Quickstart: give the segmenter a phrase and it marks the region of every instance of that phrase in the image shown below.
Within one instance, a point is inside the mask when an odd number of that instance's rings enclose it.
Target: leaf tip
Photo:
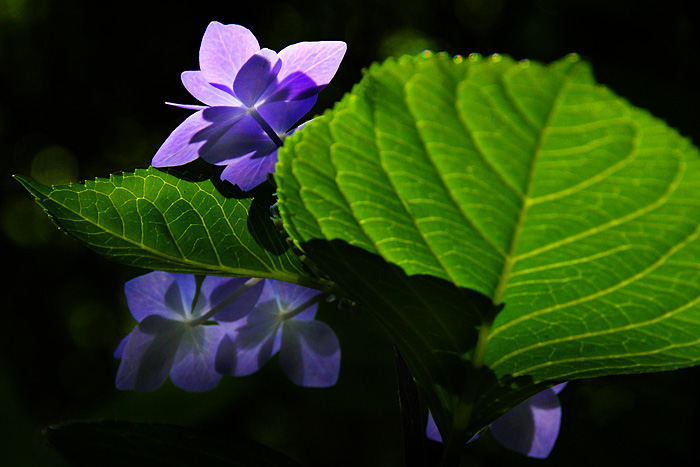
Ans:
[[[38,182],[27,176],[19,174],[15,174],[11,176],[26,189],[33,196],[38,198],[40,192],[40,188],[44,186]]]
[[[28,177],[24,175],[20,174],[13,174],[12,177],[14,179],[24,186],[25,184],[30,183],[31,179]]]

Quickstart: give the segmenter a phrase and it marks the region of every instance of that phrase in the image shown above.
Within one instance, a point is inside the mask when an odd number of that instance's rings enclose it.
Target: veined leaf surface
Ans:
[[[193,181],[150,167],[131,174],[112,175],[109,179],[98,179],[84,183],[47,187],[21,175],[17,178],[49,214],[57,225],[92,249],[109,258],[134,266],[180,273],[271,278],[322,289],[329,285],[309,274],[269,218],[269,207],[272,200],[256,204],[253,198],[238,199],[226,196],[209,180]]]
[[[508,409],[547,386],[567,380],[605,375],[675,369],[700,362],[700,160],[697,149],[665,124],[595,83],[588,65],[573,55],[547,66],[497,55],[484,59],[429,55],[403,58],[370,67],[362,82],[329,112],[311,122],[282,148],[276,174],[281,213],[288,232],[324,271],[368,306],[401,350],[424,393],[444,439],[459,438],[457,445]]]

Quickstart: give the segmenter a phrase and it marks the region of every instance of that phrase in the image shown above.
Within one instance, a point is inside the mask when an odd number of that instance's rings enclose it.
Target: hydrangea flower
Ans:
[[[276,53],[269,49],[261,49],[255,36],[245,27],[212,22],[208,26],[203,37],[199,54],[200,71],[185,71],[181,76],[184,86],[194,97],[205,105],[173,105],[197,111],[176,128],[156,153],[152,161],[154,167],[178,166],[192,161],[200,157],[209,163],[226,166],[220,177],[247,191],[265,180],[269,172],[273,172],[277,157],[277,149],[297,121],[311,109],[317,98],[317,94],[325,87],[335,74],[346,50],[346,43],[338,41],[304,42],[291,45]]]
[[[489,425],[492,434],[497,441],[506,448],[534,458],[544,458],[548,456],[554,445],[559,432],[561,416],[561,407],[557,395],[567,383],[562,383],[539,393],[512,409]],[[426,433],[429,439],[441,442],[442,438],[430,413]],[[476,435],[471,441],[480,435]]]
[[[335,384],[338,377],[340,361],[340,351],[338,339],[330,327],[325,323],[314,321],[319,297],[318,291],[280,281],[266,280],[263,290],[253,311],[240,320],[226,324],[220,315],[216,318],[227,332],[220,344],[216,357],[216,370],[221,373],[233,374],[238,376],[250,374],[256,371],[278,352],[282,371],[297,385],[308,387],[326,387]]]
[[[215,371],[215,353],[224,334],[224,329],[209,320],[214,315],[220,313],[230,319],[237,319],[252,310],[262,290],[262,283],[244,278],[218,277],[205,277],[198,292],[194,276],[156,271],[131,280],[125,284],[127,303],[133,316],[138,322],[136,328],[121,341],[114,355],[121,360],[116,379],[116,388],[144,391],[151,391],[161,385],[169,375],[175,385],[189,391],[203,391],[215,387],[222,376]]]

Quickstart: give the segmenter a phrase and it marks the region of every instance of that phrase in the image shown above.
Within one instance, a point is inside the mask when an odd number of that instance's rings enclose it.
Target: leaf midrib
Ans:
[[[139,243],[126,236],[126,226],[124,225],[124,234],[119,234],[102,226],[83,214],[72,209],[53,198],[48,194],[46,198],[70,212],[77,217],[83,219],[100,230],[111,235],[152,253],[158,253],[158,250],[154,250],[143,243]],[[163,254],[155,254],[154,256],[166,258],[174,258],[178,261],[190,264],[205,264],[191,261],[185,257],[176,238],[171,229],[171,224],[165,221],[165,216],[163,212],[154,202],[145,198],[140,198],[134,193],[123,187],[119,187],[110,180],[115,189],[121,188],[132,195],[135,200],[143,199],[159,212],[163,219],[171,239],[180,253],[180,258]],[[214,245],[209,230],[196,209],[192,209],[202,221],[202,227],[207,233],[207,237],[213,250],[215,251],[217,259],[216,265],[222,269],[229,269],[220,262],[220,258],[217,249]],[[247,252],[269,270],[272,270],[269,265],[249,249],[244,247]],[[120,210],[114,203],[112,199],[109,195],[103,194],[118,213]],[[227,223],[231,229],[231,233],[243,246],[243,243],[231,226],[227,218]],[[144,219],[139,209],[137,209],[138,214],[141,219]],[[211,197],[211,194],[206,191],[199,189]],[[90,190],[86,185],[83,189]],[[93,189],[96,194],[102,194]],[[51,192],[57,193],[58,189]],[[78,194],[78,191],[71,192]],[[120,212],[120,218],[123,218]]]
[[[260,261],[267,268],[267,271],[253,270],[242,268],[231,268],[221,263],[213,264],[197,262],[186,258],[169,255],[150,247],[143,243],[139,243],[123,235],[108,229],[98,223],[51,197],[50,193],[45,193],[41,191],[56,191],[43,186],[44,190],[40,190],[35,187],[33,181],[29,181],[25,177],[19,176],[17,178],[24,186],[28,187],[39,203],[46,210],[55,218],[58,223],[62,223],[61,219],[54,215],[51,210],[45,207],[43,203],[50,202],[71,213],[76,217],[91,225],[99,230],[125,242],[133,246],[138,250],[146,251],[154,257],[176,264],[182,264],[206,271],[210,271],[218,276],[224,273],[242,277],[258,277],[289,282],[299,285],[318,288],[319,283],[308,280],[302,275],[290,274],[271,268],[264,262]],[[254,257],[260,259],[248,249],[244,247]],[[95,247],[100,246],[91,242],[86,242]],[[237,237],[234,231],[233,235]],[[40,196],[44,197],[43,201]]]
[[[532,203],[530,194],[532,189],[534,175],[539,153],[542,146],[546,131],[552,118],[555,114],[555,110],[559,105],[565,90],[569,88],[571,84],[569,76],[570,72],[565,73],[567,77],[557,91],[553,99],[543,124],[538,133],[534,147],[531,162],[529,166],[524,188],[522,192],[521,205],[510,242],[494,293],[492,300],[495,306],[501,305],[508,286],[513,268],[518,259],[517,255],[517,251],[522,233],[525,219]],[[513,107],[527,120],[527,116],[523,114],[518,106]],[[504,82],[503,86],[504,92],[508,93],[508,87]]]

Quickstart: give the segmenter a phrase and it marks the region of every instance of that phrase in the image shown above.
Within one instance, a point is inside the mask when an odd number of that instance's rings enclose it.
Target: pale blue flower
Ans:
[[[266,280],[263,290],[253,311],[240,320],[228,323],[217,317],[226,332],[219,347],[216,358],[216,368],[218,372],[240,376],[254,373],[278,352],[282,371],[297,385],[309,387],[326,387],[335,384],[338,378],[340,362],[340,351],[338,339],[332,330],[327,324],[314,320],[319,291],[279,281]]]
[[[222,376],[215,371],[214,358],[218,347],[225,334],[223,328],[211,321],[211,317],[219,313],[231,319],[238,319],[253,309],[262,289],[262,283],[248,287],[248,278],[205,277],[195,304],[197,286],[194,276],[157,271],[132,279],[124,285],[128,306],[138,324],[134,330],[121,341],[114,355],[121,360],[116,379],[116,388],[144,391],[155,390],[169,376],[175,385],[189,391],[203,391],[215,387]]]

